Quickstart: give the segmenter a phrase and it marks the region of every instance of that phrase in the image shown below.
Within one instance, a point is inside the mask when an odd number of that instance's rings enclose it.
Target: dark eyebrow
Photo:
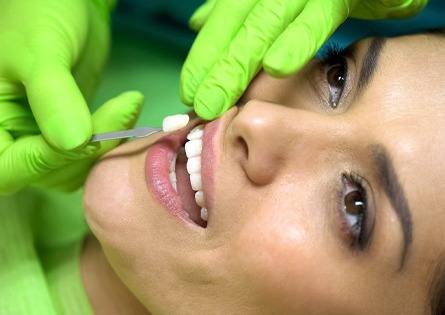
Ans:
[[[386,39],[382,37],[374,37],[371,42],[364,58],[362,67],[360,73],[358,83],[358,93],[361,94],[366,88],[371,80],[374,73],[377,68],[380,54],[385,44]]]
[[[371,155],[377,171],[377,176],[378,180],[389,200],[400,222],[403,235],[403,246],[400,263],[399,272],[403,269],[406,257],[413,238],[413,226],[411,213],[409,205],[405,195],[404,190],[399,180],[387,150],[382,144],[375,144],[371,146]]]

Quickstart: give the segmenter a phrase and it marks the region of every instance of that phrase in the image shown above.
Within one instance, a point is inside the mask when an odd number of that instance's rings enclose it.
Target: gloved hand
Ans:
[[[252,79],[262,67],[270,76],[281,77],[294,73],[312,58],[329,37],[348,16],[365,19],[399,18],[412,16],[423,8],[429,0],[250,0],[209,0],[197,10],[190,20],[190,26],[196,30],[201,29],[191,49],[181,72],[181,98],[186,105],[193,105],[197,114],[204,119],[211,120],[223,114],[242,94]]]
[[[0,161],[1,186],[0,192],[13,191],[18,187],[26,185],[26,180],[39,177],[38,172],[66,164],[68,158],[73,161],[91,155],[94,148],[75,149],[84,145],[92,135],[92,122],[87,102],[98,82],[99,76],[107,56],[109,45],[109,16],[114,0],[26,0],[22,1],[4,0],[1,3],[0,18]],[[28,137],[25,141],[19,138],[32,134],[36,135],[41,133],[45,137]],[[55,147],[48,146],[45,140]],[[24,180],[19,184],[18,179]],[[14,185],[8,185],[13,181]]]
[[[48,143],[40,133],[31,113],[19,104],[5,101],[0,103],[1,112],[0,121],[0,194],[8,194],[13,193],[27,185],[31,184],[48,188],[54,188],[65,191],[70,191],[76,189],[83,183],[89,169],[97,158],[119,144],[120,140],[107,141],[89,144],[85,147],[69,151],[58,149]],[[143,103],[143,96],[138,92],[126,92],[102,105],[92,116],[93,132],[98,133],[132,128],[138,117]]]

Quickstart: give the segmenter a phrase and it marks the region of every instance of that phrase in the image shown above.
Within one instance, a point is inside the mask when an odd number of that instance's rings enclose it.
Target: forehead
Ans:
[[[406,175],[411,175],[414,171],[426,174],[431,173],[432,178],[444,173],[445,146],[442,141],[445,137],[445,36],[439,35],[422,34],[388,39],[380,56],[377,69],[367,90],[358,102],[361,114],[371,118],[366,123],[374,136],[389,147],[394,159],[399,162],[399,168]],[[360,49],[366,50],[368,45],[362,45]]]
[[[403,89],[403,93],[410,97],[414,103],[424,98],[431,99],[430,106],[443,104],[442,100],[445,93],[442,87],[445,80],[444,72],[445,64],[445,36],[426,34],[406,36],[388,39],[381,59],[382,65],[381,69],[387,70],[381,74],[387,78],[380,77],[380,80],[385,80],[389,87],[396,91],[400,91],[398,87]],[[443,106],[439,106],[433,108],[442,112]]]
[[[432,140],[442,139],[445,134],[444,124],[445,114],[445,36],[431,35],[414,35],[388,39],[380,55],[376,70],[366,91],[356,100],[357,110],[350,111],[360,115],[372,118],[365,123],[372,130],[381,130],[380,135],[386,135],[387,140],[399,141],[403,139],[416,141],[419,148],[430,151],[434,149],[442,151],[442,146]],[[358,59],[362,61],[369,44],[358,45]],[[358,63],[357,68],[363,66]]]
[[[411,156],[419,161],[430,158],[432,152],[438,160],[445,158],[445,147],[441,144],[445,136],[445,36],[421,34],[387,39],[380,55],[375,72],[365,92],[354,101],[347,119],[352,118],[358,129],[369,135],[369,141],[380,141],[389,146],[394,156],[400,155],[405,158]],[[356,51],[358,62],[355,68],[360,69],[370,41],[358,43]]]
[[[445,36],[439,35],[422,34],[388,39],[380,57],[378,68],[368,89],[361,100],[368,115],[367,119],[373,139],[384,143],[390,153],[413,213],[414,229],[414,246],[421,248],[428,244],[431,251],[442,251],[445,246],[443,240],[445,236],[439,223],[445,221],[445,212],[442,205],[445,205],[445,183],[443,179],[445,172]]]

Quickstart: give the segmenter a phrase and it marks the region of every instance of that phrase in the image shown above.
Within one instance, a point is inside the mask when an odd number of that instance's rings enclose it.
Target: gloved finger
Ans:
[[[193,14],[189,20],[189,26],[192,30],[197,31],[199,31],[207,20],[211,13],[217,1],[218,0],[208,0],[198,8]]]
[[[218,0],[206,23],[200,31],[191,48],[181,71],[180,82],[180,95],[183,102],[188,105],[193,105],[196,92],[208,72],[214,65],[221,56],[244,23],[251,10],[259,0],[246,0],[242,1],[238,0]],[[217,35],[217,40],[214,39]]]
[[[112,10],[116,7],[117,1],[118,0],[104,0],[100,1],[95,0],[97,1],[92,1],[91,4],[92,4],[101,12],[107,12]]]
[[[30,136],[40,134],[40,131],[29,108],[23,105],[12,102],[5,101],[0,103],[2,110],[0,116],[0,132],[3,136],[0,137],[1,144],[0,153],[0,168],[2,176],[0,180],[0,193],[12,193],[29,184],[35,178],[41,176],[45,173],[51,171],[44,164],[48,155],[47,143],[43,140],[42,136],[30,137]],[[27,137],[35,141],[34,145],[43,148],[41,158],[43,162],[33,157],[32,153],[26,156],[21,156],[22,152],[19,147],[25,144],[21,139]],[[32,167],[26,168],[26,165],[30,165],[35,163],[36,167]],[[57,167],[57,163],[53,164],[48,161],[53,167]],[[56,153],[55,159],[57,159],[58,153]],[[53,149],[49,147],[49,152]],[[85,156],[81,153],[80,157]],[[39,164],[42,168],[38,169]]]
[[[134,126],[139,116],[143,106],[144,100],[143,94],[137,91],[127,91],[108,101],[103,105],[97,109],[93,116],[93,127],[94,133],[99,133],[129,129]],[[102,155],[118,145],[122,141],[120,140],[101,141],[101,147],[94,156],[96,157]]]
[[[42,135],[26,136],[15,139],[6,131],[0,128],[0,172],[3,176],[0,176],[0,193],[5,194],[13,193],[39,178],[54,169],[61,168],[74,160],[89,157],[97,150],[97,145],[88,145],[83,148],[70,151],[63,151],[52,146],[44,139]]]
[[[71,150],[79,147],[83,145],[90,139],[92,132],[91,116],[85,100],[71,73],[68,65],[56,64],[47,62],[36,66],[34,71],[30,72],[27,78],[24,79],[24,83],[27,93],[29,103],[35,117],[37,123],[44,137],[54,146],[66,150]]]
[[[39,134],[40,133],[39,129],[29,108],[13,102],[3,101],[5,102],[0,102],[1,113],[0,114],[0,128],[7,131],[13,138],[16,138],[27,135]]]
[[[79,57],[74,67],[72,72],[80,90],[87,102],[91,100],[99,83],[101,74],[105,64],[109,49],[110,35],[109,23],[104,19],[93,19],[89,22],[92,24],[89,29],[89,35],[82,52]],[[102,5],[106,5],[104,2]]]
[[[121,94],[102,105],[92,116],[94,133],[98,133],[122,130],[133,128],[140,114],[144,100],[142,93],[134,91],[130,91]],[[100,147],[91,157],[84,159],[75,161],[64,167],[53,171],[47,174],[35,184],[42,186],[49,188],[56,188],[63,191],[72,191],[78,188],[83,184],[94,161],[99,157],[115,147],[123,141],[121,140],[101,141]]]
[[[338,27],[342,23],[346,20],[349,10],[349,5],[347,1],[332,1],[328,3],[324,0],[313,0],[308,2],[304,9],[277,39],[270,48],[264,57],[263,64],[264,69],[270,76],[279,77],[289,75],[297,71],[314,56],[320,48]]]
[[[271,45],[275,40],[284,30],[286,26],[298,16],[305,6],[305,1],[277,1],[272,4],[265,0],[262,0],[252,11],[246,20],[244,26],[240,29],[219,61],[211,70],[199,87],[195,97],[194,109],[199,116],[205,119],[211,120],[223,114],[229,107],[233,106],[235,102],[242,94],[251,80],[255,76],[262,66],[262,59]]]
[[[360,1],[355,9],[351,11],[350,16],[356,18],[378,20],[376,19],[399,18],[408,18],[418,13],[427,5],[428,1],[426,0],[381,0],[377,1]]]

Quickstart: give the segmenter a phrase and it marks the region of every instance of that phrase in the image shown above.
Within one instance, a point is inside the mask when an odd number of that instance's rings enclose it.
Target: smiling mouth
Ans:
[[[205,204],[201,178],[201,165],[202,139],[205,125],[201,124],[192,129],[187,136],[187,141],[184,146],[179,149],[173,156],[171,161],[169,174],[170,182],[173,188],[180,197],[182,204],[182,209],[185,215],[198,225],[204,228],[207,226],[207,209]]]

